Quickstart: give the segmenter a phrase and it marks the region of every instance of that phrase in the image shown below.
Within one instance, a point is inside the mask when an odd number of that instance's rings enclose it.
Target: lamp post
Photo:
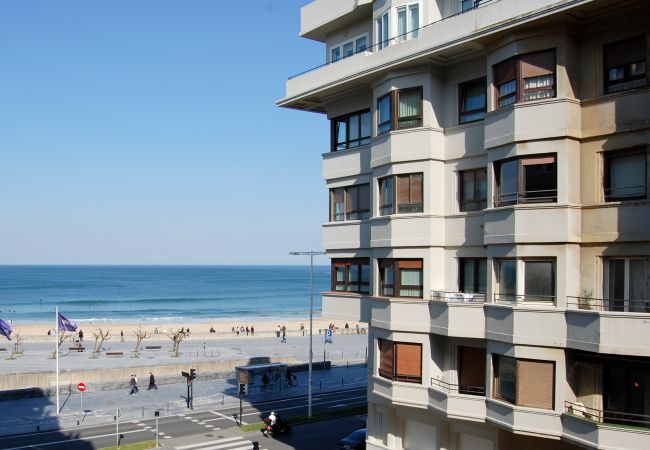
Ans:
[[[326,252],[309,250],[311,251],[293,252],[289,252],[290,255],[310,255],[310,297],[309,330],[309,359],[308,382],[308,417],[312,418],[312,375],[313,353],[313,259],[315,255],[325,255]]]

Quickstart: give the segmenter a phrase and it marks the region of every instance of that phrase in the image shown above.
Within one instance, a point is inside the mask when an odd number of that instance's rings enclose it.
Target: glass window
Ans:
[[[459,289],[461,292],[472,293],[486,293],[487,281],[487,258],[461,258],[459,266],[460,270],[459,277]]]
[[[409,174],[405,175],[396,175],[396,195],[397,213],[419,213],[423,211],[422,193],[423,187],[422,178],[422,174]]]
[[[556,97],[555,82],[556,63],[555,58],[555,50],[547,50],[539,52],[531,53],[512,58],[494,66],[494,83],[497,93],[497,108],[513,104],[519,101],[528,101]]]
[[[498,297],[500,300],[511,301],[515,301],[517,292],[517,279],[516,260],[504,259],[502,260],[498,260]]]
[[[605,93],[612,93],[642,87],[647,84],[646,73],[646,43],[645,36],[638,36],[633,38],[609,44],[604,46],[605,89]]]
[[[419,20],[419,4],[413,4],[406,6],[401,6],[396,8],[397,14],[397,40],[400,42],[417,37],[418,36]]]
[[[497,191],[495,199],[495,206],[503,206],[521,203],[546,202],[557,202],[557,168],[555,156],[545,155],[541,156],[527,157],[495,163]]]
[[[341,221],[345,220],[345,205],[344,201],[345,193],[345,188],[337,188],[330,191],[331,201],[331,215],[330,219],[334,222]]]
[[[355,259],[338,259],[332,260],[332,290],[359,293],[369,293],[370,289],[369,276],[369,258],[357,258]]]
[[[381,295],[390,296],[417,298],[423,298],[423,273],[421,260],[404,260],[382,259],[379,262],[381,280]]]
[[[459,173],[460,177],[460,211],[472,211],[485,209],[487,206],[487,179],[486,168],[463,171]]]
[[[486,112],[486,88],[485,79],[471,82],[460,85],[459,89],[460,97],[460,102],[459,123],[466,123],[483,119]]]
[[[330,193],[331,199],[331,215],[330,220],[333,222],[348,220],[361,220],[369,218],[370,212],[370,192],[368,184],[364,184],[340,188],[331,189]]]
[[[498,204],[494,206],[500,206],[516,204],[518,199],[519,186],[518,165],[518,160],[510,160],[498,164],[497,184],[498,196]]]
[[[647,258],[609,258],[606,264],[608,288],[605,292],[608,292],[608,310],[614,311],[647,312],[650,307],[647,299],[646,280],[648,275]]]
[[[422,124],[422,87],[406,89],[397,91],[398,116],[397,119],[397,128],[405,128],[421,126]]]
[[[395,273],[394,266],[390,265],[382,268],[380,273],[381,275],[381,292],[383,296],[394,296],[394,279]]]
[[[343,57],[347,57],[353,55],[354,53],[354,43],[351,41],[344,44],[343,45]]]
[[[379,208],[380,215],[388,215],[393,214],[393,177],[388,177],[379,180],[380,199],[380,203]]]
[[[609,152],[605,152],[605,173],[604,192],[606,201],[614,201],[636,199],[645,199],[647,194],[647,173],[646,175],[647,161],[646,152],[643,148],[638,150]]]
[[[516,373],[516,359],[501,355],[494,355],[494,361],[496,397],[512,403],[516,403],[516,384],[517,380]]]
[[[358,53],[366,50],[367,48],[367,36],[358,37],[355,41],[356,50],[354,50]]]
[[[377,43],[379,50],[389,45],[389,16],[388,11],[382,15],[378,17],[376,22],[377,26]]]
[[[340,47],[336,47],[331,49],[331,61],[334,62],[338,61],[341,57],[341,51]]]
[[[391,380],[395,380],[404,382],[421,383],[422,377],[422,345],[417,343],[395,342],[383,339],[378,339],[379,349],[379,363],[378,372],[380,376]]]
[[[525,261],[524,264],[524,285],[525,301],[540,302],[555,302],[555,261]]]
[[[378,113],[378,134],[381,134],[391,130],[391,94],[386,94],[378,99],[377,107]]]
[[[474,5],[474,0],[461,0],[461,12],[464,12],[473,9]]]
[[[369,144],[371,136],[370,133],[370,110],[365,110],[336,118],[332,120],[332,151],[343,150]]]

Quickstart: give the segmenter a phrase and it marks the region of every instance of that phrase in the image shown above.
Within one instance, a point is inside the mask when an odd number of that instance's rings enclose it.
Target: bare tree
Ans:
[[[65,341],[69,339],[72,336],[64,331],[60,332],[57,332],[57,349],[53,354],[52,358],[54,359],[56,358],[56,354],[57,350],[60,354],[60,348]]]
[[[136,338],[136,342],[135,347],[133,351],[134,353],[133,357],[138,358],[139,356],[139,352],[141,345],[142,341],[151,337],[147,332],[143,330],[141,326],[139,326],[137,330],[133,331]]]
[[[173,331],[169,334],[169,338],[172,339],[173,343],[172,352],[175,354],[172,356],[179,357],[180,346],[181,342],[187,337],[187,335],[183,328],[177,331]]]
[[[22,348],[21,350],[21,345],[24,340],[24,338],[20,336],[20,333],[16,333],[14,337],[14,341],[13,350],[11,354],[8,359],[15,359],[16,356],[23,353]]]
[[[97,331],[93,332],[93,335],[95,339],[94,351],[93,352],[93,357],[96,357],[101,351],[104,341],[111,340],[109,336],[110,332],[109,330],[104,331],[100,328],[98,328]]]

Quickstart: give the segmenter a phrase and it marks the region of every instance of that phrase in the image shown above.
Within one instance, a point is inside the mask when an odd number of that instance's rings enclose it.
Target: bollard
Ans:
[[[144,418],[144,407],[142,407],[142,418]]]
[[[252,442],[253,448],[252,450],[259,450],[259,443],[258,441],[254,441]]]

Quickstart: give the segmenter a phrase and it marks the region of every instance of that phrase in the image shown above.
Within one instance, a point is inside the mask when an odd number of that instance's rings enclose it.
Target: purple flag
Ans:
[[[10,336],[12,332],[13,331],[11,327],[8,323],[1,319],[0,320],[0,335],[4,335],[7,339],[11,340]]]
[[[77,329],[77,325],[72,321],[68,319],[61,314],[59,312],[58,317],[58,330],[61,331],[74,331]]]

